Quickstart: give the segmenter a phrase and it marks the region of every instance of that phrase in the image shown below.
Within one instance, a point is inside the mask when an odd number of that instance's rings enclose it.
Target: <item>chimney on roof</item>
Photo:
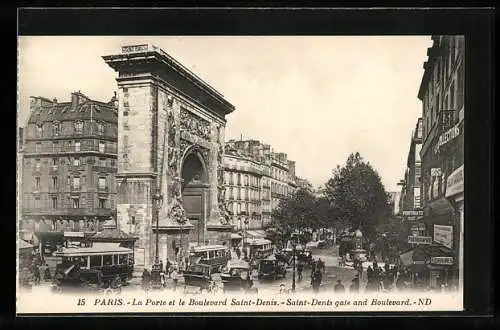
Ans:
[[[88,98],[80,92],[80,90],[77,92],[73,92],[71,96],[71,98],[72,108],[74,109],[79,105],[85,102],[86,101],[88,101]]]

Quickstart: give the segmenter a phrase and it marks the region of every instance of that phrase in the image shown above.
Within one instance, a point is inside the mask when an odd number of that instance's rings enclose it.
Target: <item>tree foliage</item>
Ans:
[[[390,209],[388,205],[388,196],[378,174],[367,161],[366,163],[357,151],[349,156],[344,166],[339,166],[333,171],[333,175],[328,181],[325,186],[325,193],[332,205],[333,209],[338,221],[343,225],[352,227],[353,229],[360,228],[364,234],[370,237],[375,235],[377,226],[387,219],[390,214]]]
[[[292,194],[280,200],[278,207],[273,212],[274,225],[278,230],[279,241],[285,242],[291,235],[294,231],[306,228],[316,221],[316,217],[314,213],[315,207],[315,197],[309,189],[299,188]]]

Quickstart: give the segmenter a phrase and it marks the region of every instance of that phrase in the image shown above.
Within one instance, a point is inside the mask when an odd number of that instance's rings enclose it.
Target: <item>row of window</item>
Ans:
[[[290,192],[289,188],[287,185],[276,183],[272,183],[271,186],[271,190],[273,194],[286,195],[288,195]]]
[[[240,200],[244,199],[249,200],[249,199],[254,200],[260,200],[261,196],[261,195],[260,191],[246,188],[243,188],[229,187],[228,190],[229,191],[228,198],[232,200],[235,199]]]
[[[224,183],[227,184],[234,185],[236,181],[237,186],[238,185],[242,185],[249,186],[249,185],[256,186],[260,186],[260,178],[254,176],[250,176],[246,174],[244,176],[240,173],[229,172],[225,172],[224,177]]]
[[[85,125],[89,125],[90,134],[93,134],[95,126],[95,132],[101,135],[105,133],[105,123],[101,121],[91,122],[86,123],[81,120],[77,120],[73,122],[73,130],[72,134],[83,134]],[[44,131],[47,130],[49,135],[51,134],[54,136],[62,136],[62,125],[60,121],[55,121],[48,125],[36,124],[36,137],[43,137],[44,135]]]
[[[424,124],[424,136],[428,135],[437,117],[439,109],[459,109],[463,104],[464,74],[463,61],[457,69],[456,75],[452,73],[454,62],[455,64],[459,52],[463,52],[463,37],[449,37],[442,40],[450,42],[442,47],[447,50],[447,55],[436,59],[432,78],[429,83],[429,87],[423,101],[423,111],[425,119]],[[449,88],[445,89],[450,80]]]
[[[285,171],[274,167],[272,169],[272,177],[277,180],[280,181],[286,181],[288,178],[288,172]]]
[[[58,165],[77,166],[84,165],[86,159],[87,163],[91,163],[97,160],[96,166],[116,168],[116,159],[112,158],[108,158],[102,157],[98,158],[98,160],[93,157],[82,157],[77,156],[73,157],[52,157],[51,162],[52,170],[58,170]],[[41,171],[42,165],[41,159],[36,158],[34,166],[35,171]]]
[[[84,141],[83,146],[81,141],[67,141],[63,142],[57,141],[52,141],[52,145],[46,145],[46,143],[36,142],[34,150],[35,153],[46,152],[73,152],[92,151],[96,151],[102,153],[110,152],[112,153],[116,153],[116,147],[115,143],[108,144],[104,141],[99,141],[97,145],[94,144],[94,141]]]
[[[251,216],[255,213],[260,214],[261,210],[260,207],[250,203],[243,203],[239,202],[237,203],[231,203],[230,208],[231,209],[232,209],[233,214],[241,214],[242,212],[246,212],[246,214]]]
[[[66,180],[66,185],[70,185],[73,190],[80,190],[82,185],[86,185],[86,175],[81,178],[77,176],[72,177],[68,176]],[[106,177],[97,177],[97,186],[99,190],[108,190],[108,181]],[[41,178],[37,175],[34,179],[34,185],[33,187],[35,191],[39,191],[41,188]],[[57,176],[53,176],[51,182],[51,188],[56,191],[59,187],[59,179]]]
[[[103,209],[109,209],[113,207],[110,205],[110,201],[106,198],[98,198],[98,208]],[[60,205],[60,198],[56,196],[50,196],[50,203],[52,209],[57,209],[62,207],[64,205]],[[76,209],[81,208],[80,197],[76,196],[71,196],[71,200],[70,207]],[[39,196],[35,196],[31,202],[32,208],[39,209],[44,207]]]

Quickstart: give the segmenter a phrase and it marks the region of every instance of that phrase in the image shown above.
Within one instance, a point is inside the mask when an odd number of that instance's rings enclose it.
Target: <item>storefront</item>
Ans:
[[[21,270],[25,268],[30,268],[32,264],[33,258],[33,254],[34,246],[21,239],[20,238],[18,247],[19,251],[19,269]]]
[[[452,282],[454,262],[453,251],[445,246],[438,244],[431,244],[427,245],[420,245],[404,252],[400,256],[401,265],[410,271],[413,284],[417,287],[423,288],[428,287],[434,290],[439,290],[441,287],[441,283],[447,285]]]
[[[455,245],[455,254],[458,259],[458,276],[459,282],[458,284],[460,291],[463,287],[463,274],[461,270],[463,270],[463,246],[464,224],[464,164],[450,174],[447,179],[446,193],[446,197],[454,207],[454,212],[456,221],[455,239],[454,241]]]

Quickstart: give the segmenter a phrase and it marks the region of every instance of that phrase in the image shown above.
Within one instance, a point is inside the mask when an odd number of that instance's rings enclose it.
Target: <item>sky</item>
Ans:
[[[289,159],[296,161],[296,174],[308,180],[316,187],[325,183],[336,166],[344,164],[349,154],[358,151],[378,172],[387,191],[400,191],[397,183],[404,175],[411,136],[422,110],[421,102],[417,98],[427,50],[431,45],[430,36],[297,36],[193,37],[150,37],[85,37],[67,36],[33,37],[18,37],[18,125],[23,126],[29,115],[30,96],[40,96],[65,102],[70,100],[70,93],[79,90],[92,99],[108,102],[117,89],[116,72],[105,64],[101,56],[121,53],[121,46],[135,44],[152,43],[168,53],[224,95],[237,109],[227,117],[226,138],[256,139],[271,145],[274,151],[287,153]]]

